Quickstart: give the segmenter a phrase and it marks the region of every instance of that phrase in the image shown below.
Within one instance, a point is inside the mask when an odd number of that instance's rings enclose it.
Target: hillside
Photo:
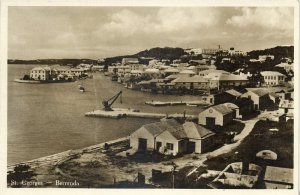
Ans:
[[[248,52],[248,54],[251,58],[255,58],[257,59],[259,55],[273,55],[275,56],[275,60],[278,59],[280,59],[284,57],[289,57],[293,59],[294,57],[294,46],[277,46],[277,47],[265,49],[263,50],[255,50]]]
[[[45,64],[50,65],[55,64],[68,65],[73,66],[77,65],[81,63],[92,64],[93,62],[93,64],[97,63],[97,60],[85,59],[45,59],[27,60],[23,60],[15,59],[17,60],[12,59],[8,59],[8,64]]]

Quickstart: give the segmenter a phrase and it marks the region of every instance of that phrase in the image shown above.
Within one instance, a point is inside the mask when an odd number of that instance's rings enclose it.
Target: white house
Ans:
[[[32,69],[30,73],[30,78],[34,79],[35,80],[48,80],[50,79],[51,71],[50,67],[36,67]]]
[[[138,64],[139,62],[138,58],[123,58],[122,61],[122,65],[134,64]]]
[[[173,119],[167,119],[159,122],[144,125],[140,128],[130,135],[130,146],[134,149],[138,151],[154,150],[163,154],[171,155],[175,155],[185,153],[202,153],[209,150],[214,144],[213,137],[216,134],[199,125],[195,124],[191,122],[187,122],[182,125]]]
[[[280,113],[293,113],[294,111],[294,101],[292,100],[286,100],[282,99],[281,101],[280,99],[279,108],[280,109],[278,109]]]
[[[285,82],[285,78],[287,77],[283,74],[276,71],[262,71],[261,74],[263,76],[264,80],[264,84],[267,86],[271,86],[284,84]]]
[[[200,113],[198,117],[198,124],[205,125],[209,127],[214,127],[215,125],[224,126],[227,124],[231,123],[233,119],[233,110],[229,108],[226,105],[220,104],[208,108]]]
[[[208,151],[213,145],[214,147],[214,135],[216,134],[207,129],[203,127],[192,122],[185,122],[183,125],[184,132],[185,132],[188,139],[187,149],[187,153],[200,153],[198,154]]]
[[[294,71],[294,64],[292,63],[281,63],[277,65],[275,65],[275,67],[279,67],[284,69],[287,73],[291,71]]]

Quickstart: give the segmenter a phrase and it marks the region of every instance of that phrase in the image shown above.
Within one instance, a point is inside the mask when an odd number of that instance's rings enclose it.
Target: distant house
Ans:
[[[294,71],[294,64],[292,63],[281,63],[277,65],[275,65],[275,67],[279,67],[284,69],[287,73],[291,71]]]
[[[30,73],[30,78],[36,80],[48,80],[50,79],[51,71],[50,67],[36,67],[32,69]]]
[[[293,187],[293,169],[279,167],[267,166],[266,169],[264,177],[264,183],[266,188],[269,189],[292,189]]]
[[[275,56],[274,58],[274,55],[259,55],[258,58],[259,61],[264,62],[267,60],[274,60]]]
[[[259,89],[255,90],[250,90],[242,95],[241,97],[248,98],[249,98],[253,101],[254,105],[254,110],[263,110],[270,106],[269,105],[271,100],[270,99],[267,91],[262,89]]]
[[[232,102],[232,103],[236,100],[241,96],[241,95],[242,94],[237,91],[233,89],[229,90],[228,90],[224,92],[218,93],[213,95],[213,99],[212,104],[219,104],[227,102]]]
[[[221,74],[220,76],[210,79],[211,84],[211,88],[213,86],[219,90],[221,89],[228,90],[226,89],[231,89],[234,87],[242,86],[246,86],[249,82],[247,78],[244,76],[237,75],[231,74]]]
[[[123,58],[122,61],[122,65],[134,64],[138,64],[139,62],[138,58]]]
[[[83,75],[84,75],[85,71],[83,68],[73,68],[69,70],[71,70],[71,74],[72,72],[75,76],[79,77]]]
[[[132,64],[128,64],[128,65],[131,71],[132,70],[142,70],[146,69],[145,65],[141,64],[131,63]]]
[[[105,67],[104,65],[93,65],[92,70],[92,71],[96,71],[103,72]]]
[[[239,98],[232,102],[239,107],[239,113],[243,119],[246,115],[247,116],[252,113],[253,113],[254,109],[254,105],[253,101],[249,98]]]
[[[262,71],[261,74],[263,76],[264,82],[265,85],[268,86],[280,85],[285,83],[285,78],[287,77],[283,74],[276,71]]]
[[[223,74],[230,74],[229,72],[222,70],[208,69],[209,70],[204,70],[197,73],[201,76],[206,76],[206,78],[210,78],[210,79],[220,75]]]
[[[144,74],[147,75],[152,78],[160,78],[162,77],[162,73],[159,69],[153,68],[147,68],[146,70],[145,68]]]
[[[172,83],[174,83],[177,88],[180,87],[184,87],[191,90],[196,89],[200,89],[205,90],[209,89],[209,81],[198,75],[193,76],[191,77],[184,75],[185,76],[180,76],[172,81]]]
[[[195,71],[186,69],[181,71],[180,70],[179,74],[182,75],[194,76],[196,74]]]
[[[209,127],[213,127],[217,125],[222,126],[224,126],[232,122],[233,118],[233,110],[229,108],[226,105],[220,104],[208,108],[200,113],[198,117],[198,124],[205,125]]]
[[[195,124],[191,122],[187,122],[182,125],[177,122],[173,119],[169,119],[158,122],[144,125],[140,128],[130,135],[130,146],[134,149],[139,151],[154,150],[161,153],[170,155],[174,155],[186,153],[201,153],[210,149],[214,144],[214,140],[213,138],[215,134],[207,129],[199,125]]]
[[[294,101],[292,100],[286,100],[282,99],[281,101],[280,99],[279,106],[279,112],[284,114],[289,113],[294,113]]]

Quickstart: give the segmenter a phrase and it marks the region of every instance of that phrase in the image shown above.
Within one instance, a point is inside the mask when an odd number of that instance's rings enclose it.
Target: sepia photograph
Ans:
[[[173,6],[114,5],[57,6],[53,5],[33,6],[29,5],[7,6],[7,58],[2,66],[6,66],[7,108],[7,126],[2,128],[7,132],[6,168],[6,188],[82,188],[105,189],[260,189],[282,189],[293,192],[298,184],[298,161],[294,117],[294,108],[298,104],[296,84],[299,75],[298,46],[298,8],[292,0],[290,5],[248,6],[244,5],[230,6],[219,5]]]

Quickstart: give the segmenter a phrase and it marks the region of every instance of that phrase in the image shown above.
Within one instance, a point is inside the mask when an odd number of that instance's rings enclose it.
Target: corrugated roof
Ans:
[[[242,80],[240,81],[249,80],[244,76],[231,74],[227,75],[229,74],[221,74],[220,76],[212,79],[213,80],[228,81],[232,81],[236,80],[238,81]]]
[[[209,109],[212,108],[224,115],[232,112],[232,110],[225,105],[223,104],[218,104],[220,105],[216,105],[209,108]]]
[[[293,169],[279,167],[267,166],[266,168],[265,177],[264,175],[264,180],[270,181],[281,182],[293,184]]]
[[[196,74],[194,71],[190,70],[184,70],[179,73],[181,74]]]
[[[231,89],[226,91],[225,92],[234,96],[238,97],[242,95],[243,94],[233,89]]]
[[[172,119],[167,119],[169,120],[166,120],[154,123],[146,124],[148,125],[143,125],[144,128],[148,130],[148,132],[155,136],[156,136],[165,131],[169,131],[175,138],[180,138],[185,136],[184,132],[182,131],[182,127],[176,120]],[[178,132],[181,131],[183,132]]]
[[[256,90],[251,91],[260,97],[268,94],[268,92],[262,89],[258,89]]]
[[[275,71],[262,71],[261,74],[263,76],[285,76],[285,75],[279,72]]]
[[[183,128],[186,134],[187,138],[194,139],[203,139],[210,136],[216,134],[203,127],[192,122],[186,122],[183,124]]]

